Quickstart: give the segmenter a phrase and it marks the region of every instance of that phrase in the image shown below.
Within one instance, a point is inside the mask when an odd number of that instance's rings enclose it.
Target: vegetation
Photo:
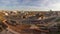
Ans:
[[[55,21],[56,22],[60,22],[60,18]]]

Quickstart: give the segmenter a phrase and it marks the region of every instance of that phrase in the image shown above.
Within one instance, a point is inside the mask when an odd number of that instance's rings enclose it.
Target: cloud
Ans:
[[[34,7],[32,7],[32,6],[37,6],[37,5],[40,5],[38,4],[38,1],[40,1],[40,0],[33,0],[33,1],[32,0],[20,0],[19,2],[18,0],[0,0],[0,7],[2,7],[0,8],[1,9],[1,8],[6,8],[6,9],[17,9],[17,8],[21,8],[21,5],[22,7],[24,9],[24,8],[30,8],[25,6],[30,6],[31,8],[34,8]],[[31,5],[33,5],[31,6]],[[22,1],[22,2],[21,2]],[[40,2],[39,3],[40,3]]]
[[[3,6],[12,5],[18,5],[20,3],[16,1],[18,0],[0,0],[0,4]]]
[[[48,5],[44,6],[48,9],[56,10],[60,10],[60,0],[49,0],[46,4]]]
[[[0,0],[0,9],[15,9],[28,10],[35,10],[33,9],[38,10],[45,10],[54,9],[58,8],[56,9],[60,9],[59,7],[60,5],[60,0]]]

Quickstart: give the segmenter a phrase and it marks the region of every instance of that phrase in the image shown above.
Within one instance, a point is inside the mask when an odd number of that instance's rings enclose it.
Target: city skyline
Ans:
[[[43,10],[51,10],[49,9],[56,10],[60,10],[60,0],[0,0],[0,10],[38,10],[36,11]]]

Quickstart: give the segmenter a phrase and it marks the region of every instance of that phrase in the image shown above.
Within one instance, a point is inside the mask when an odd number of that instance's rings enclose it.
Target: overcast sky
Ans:
[[[0,9],[3,10],[51,10],[49,9],[56,10],[60,10],[60,0],[0,0]]]

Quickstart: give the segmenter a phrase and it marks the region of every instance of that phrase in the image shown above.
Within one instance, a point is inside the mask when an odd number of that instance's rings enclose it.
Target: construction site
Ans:
[[[51,11],[0,11],[0,34],[60,34],[60,11],[55,11],[49,10]]]

